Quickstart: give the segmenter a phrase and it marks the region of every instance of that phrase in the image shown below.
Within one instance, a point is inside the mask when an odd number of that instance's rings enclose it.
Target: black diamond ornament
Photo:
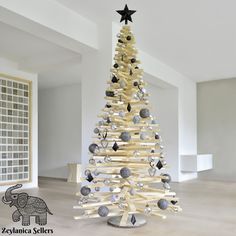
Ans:
[[[157,168],[160,169],[163,167],[162,162],[161,163],[160,159],[156,165]]]
[[[89,183],[90,182],[94,179],[92,175],[90,174],[92,173],[89,173],[86,179]]]
[[[170,202],[174,205],[178,202],[173,200]]]
[[[113,76],[111,81],[113,82],[111,83],[117,83],[118,82],[118,78],[115,76]]]
[[[128,112],[132,111],[131,110],[131,106],[129,102],[127,108]]]
[[[136,219],[134,215],[134,213],[131,218],[131,223],[134,225],[136,223]]]
[[[119,148],[118,144],[115,142],[112,148],[114,151],[117,151]]]

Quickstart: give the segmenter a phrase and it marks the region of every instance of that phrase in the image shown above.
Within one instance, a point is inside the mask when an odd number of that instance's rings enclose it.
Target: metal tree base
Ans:
[[[134,225],[131,223],[131,219],[132,215],[129,215],[126,225],[122,226],[120,226],[120,222],[122,217],[121,216],[117,216],[109,218],[107,222],[109,226],[110,225],[114,227],[123,228],[135,228],[140,227],[146,224],[147,222],[145,218],[141,215],[137,215],[135,214],[136,221]]]

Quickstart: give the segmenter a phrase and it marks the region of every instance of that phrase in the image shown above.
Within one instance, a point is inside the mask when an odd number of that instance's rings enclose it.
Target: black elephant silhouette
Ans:
[[[14,222],[19,222],[22,216],[22,226],[26,226],[30,225],[30,217],[33,216],[35,217],[35,223],[39,224],[40,225],[46,225],[47,223],[47,213],[53,215],[48,208],[45,202],[41,198],[30,196],[26,193],[25,192],[19,193],[13,193],[12,191],[14,190],[22,187],[22,184],[18,184],[16,185],[8,188],[5,193],[5,196],[2,197],[2,202],[5,204],[9,205],[10,207],[14,206],[18,209],[12,214],[12,218]]]

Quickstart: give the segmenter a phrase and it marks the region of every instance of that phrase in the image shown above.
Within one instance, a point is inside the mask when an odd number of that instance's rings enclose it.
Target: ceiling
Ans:
[[[39,88],[45,88],[59,86],[65,84],[71,84],[80,82],[81,78],[80,76],[81,56],[77,53],[61,47],[47,41],[39,38],[10,26],[0,22],[1,35],[0,40],[0,56],[17,63],[19,68],[30,72],[34,72],[39,74]]]
[[[97,1],[91,0],[56,0],[61,4],[94,21],[103,20],[112,20],[119,23],[120,16],[114,12],[118,9],[123,9],[126,2],[130,9],[134,9],[138,11],[133,17],[133,30],[136,36],[138,47],[170,66],[179,72],[196,81],[203,81],[236,77],[236,13],[235,15],[236,4],[236,0],[177,0],[150,0],[146,1],[136,0],[101,0]]]

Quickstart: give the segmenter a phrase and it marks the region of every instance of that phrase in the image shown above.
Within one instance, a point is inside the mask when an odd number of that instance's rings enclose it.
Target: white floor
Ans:
[[[164,221],[159,218],[153,217],[148,218],[148,224],[142,228],[132,229],[124,229],[114,228],[106,225],[106,219],[102,219],[75,221],[72,217],[77,214],[77,211],[72,209],[76,202],[75,192],[79,190],[79,185],[66,183],[65,181],[44,178],[39,181],[40,185],[40,189],[33,189],[26,191],[31,195],[36,195],[43,198],[47,202],[49,209],[53,212],[54,216],[48,215],[48,225],[44,228],[52,228],[55,236],[62,236],[66,235],[75,236],[119,236],[123,235],[168,236],[236,236],[236,183],[232,183],[199,181],[198,180],[181,183],[172,183],[173,188],[177,193],[181,200],[182,213],[171,215]],[[11,219],[11,215],[14,210],[0,202],[0,226],[9,228],[13,227],[22,228],[21,223],[13,223]],[[31,228],[39,226],[31,224]]]

